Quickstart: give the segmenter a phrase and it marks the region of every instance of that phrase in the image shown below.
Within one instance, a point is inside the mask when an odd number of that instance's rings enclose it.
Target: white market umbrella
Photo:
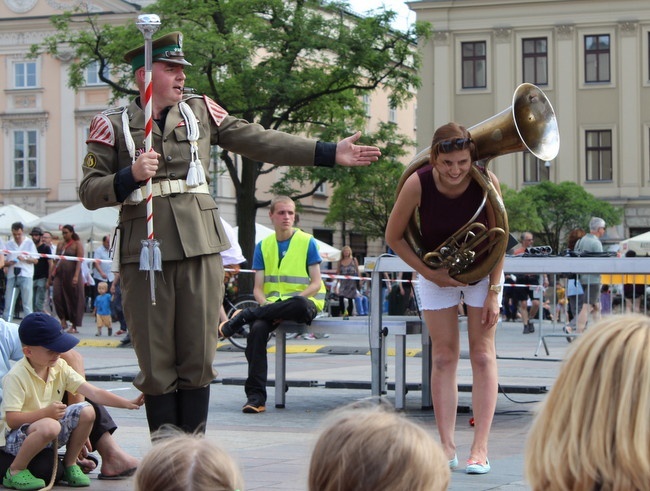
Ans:
[[[650,232],[646,232],[637,236],[624,240],[619,243],[620,248],[619,249],[622,256],[629,250],[634,250],[637,254],[637,256],[646,256],[650,255]]]
[[[24,227],[24,232],[27,236],[31,230],[31,228],[39,218],[38,216],[16,205],[10,204],[8,205],[0,206],[0,234],[7,235],[11,235],[11,225],[16,222],[21,222]]]
[[[339,261],[341,256],[341,251],[326,243],[317,239],[315,239],[319,249],[319,254],[324,261],[333,262]],[[256,244],[268,236],[274,233],[274,230],[258,223],[255,223],[255,242]],[[235,230],[238,234],[238,227],[235,227]]]
[[[118,216],[119,212],[117,207],[112,207],[102,208],[95,210],[88,210],[80,203],[68,207],[46,215],[39,220],[33,225],[38,225],[45,230],[56,231],[60,231],[64,225],[72,225],[75,231],[83,241],[90,239],[94,241],[101,241],[102,237],[106,235],[112,235],[118,222]]]

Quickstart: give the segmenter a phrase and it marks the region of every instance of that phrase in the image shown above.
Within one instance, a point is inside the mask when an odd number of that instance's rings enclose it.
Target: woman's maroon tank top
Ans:
[[[483,190],[473,178],[463,194],[456,198],[449,198],[440,193],[436,186],[432,172],[432,167],[429,163],[416,171],[420,181],[422,190],[419,210],[420,228],[426,252],[430,252],[434,250],[456,232],[460,227],[464,226],[477,210],[482,200]],[[475,221],[487,225],[488,224],[486,209],[484,208]],[[488,245],[486,240],[478,250]]]

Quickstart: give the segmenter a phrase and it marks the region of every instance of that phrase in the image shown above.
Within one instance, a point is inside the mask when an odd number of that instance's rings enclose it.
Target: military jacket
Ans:
[[[230,116],[213,101],[206,97],[191,95],[183,98],[195,114],[199,126],[198,153],[206,170],[209,164],[211,144],[255,160],[280,165],[314,165],[316,141],[272,130]],[[230,246],[219,217],[217,204],[209,194],[184,193],[174,195],[153,197],[153,225],[155,238],[159,240],[163,261],[221,252]],[[91,210],[119,204],[114,184],[116,174],[123,168],[131,166],[132,160],[128,150],[122,125],[123,107],[96,115],[91,126],[79,195],[84,206]],[[186,179],[191,158],[190,146],[185,122],[177,103],[168,112],[163,131],[154,122],[152,133],[153,149],[161,155],[157,172],[153,179],[153,183],[166,179]],[[121,242],[120,249],[122,263],[139,262],[142,240],[147,239],[146,220],[146,205],[144,201],[137,205],[123,205],[120,215]],[[135,100],[126,108],[130,130],[138,154],[144,151],[145,114]]]

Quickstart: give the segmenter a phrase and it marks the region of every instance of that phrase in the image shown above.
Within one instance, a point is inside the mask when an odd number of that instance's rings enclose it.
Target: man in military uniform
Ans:
[[[91,124],[83,167],[84,176],[79,191],[81,201],[89,210],[122,204],[119,229],[120,267],[125,315],[141,370],[133,384],[145,394],[147,418],[151,432],[165,424],[172,424],[190,431],[203,427],[207,418],[211,382],[215,375],[212,365],[216,347],[220,305],[223,294],[223,268],[220,253],[230,246],[220,221],[217,204],[210,195],[200,160],[209,161],[211,144],[259,161],[289,165],[352,166],[367,165],[378,159],[380,152],[376,147],[354,145],[359,133],[335,143],[324,143],[264,128],[233,117],[207,96],[184,95],[184,67],[191,64],[184,58],[181,34],[176,31],[152,42],[152,74],[153,150],[147,152],[143,147],[145,128],[144,102],[145,96],[144,45],[128,52],[124,60],[131,64],[140,95],[128,107],[109,110],[95,116]],[[145,183],[151,177],[153,184],[153,221],[163,263],[162,279],[156,283],[157,305],[150,304],[148,274],[139,270],[141,241],[147,238],[145,202],[141,201]]]

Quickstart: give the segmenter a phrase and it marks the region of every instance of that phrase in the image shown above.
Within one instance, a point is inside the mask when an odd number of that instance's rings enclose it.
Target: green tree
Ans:
[[[518,192],[511,189],[504,189],[503,194],[511,231],[531,231],[537,238],[536,243],[551,246],[554,252],[562,251],[566,246],[565,239],[570,230],[579,227],[587,230],[589,221],[592,216],[598,216],[604,219],[609,225],[615,225],[621,223],[623,210],[596,198],[579,185],[568,181],[557,184],[547,181],[536,185],[526,187]]]
[[[406,32],[392,30],[390,25],[396,14],[385,10],[364,19],[347,13],[347,1],[302,0],[160,0],[143,9],[160,15],[163,28],[157,35],[180,29],[184,35],[184,50],[194,66],[187,68],[187,86],[212,97],[232,115],[260,124],[264,127],[305,134],[327,141],[335,141],[350,134],[352,129],[362,129],[365,123],[360,96],[382,87],[390,93],[391,104],[396,107],[413,96],[413,89],[419,85],[420,56],[414,49],[417,39],[429,36],[430,29],[427,23],[416,23]],[[123,26],[111,26],[91,13],[75,11],[52,19],[57,32],[32,50],[57,55],[62,45],[73,51],[75,61],[71,64],[69,84],[74,88],[81,86],[83,69],[93,61],[112,68],[110,83],[117,97],[133,93],[131,75],[121,59],[126,51],[142,43],[142,37],[132,21]],[[256,183],[259,175],[276,171],[272,166],[244,159],[239,171],[229,153],[222,152],[221,156],[235,185],[240,242],[245,255],[251,258],[254,246],[254,219],[256,209],[268,203],[256,199]],[[342,170],[311,169],[301,178],[314,184],[312,194],[323,179],[336,183],[350,175]],[[365,142],[382,143],[369,134]]]

